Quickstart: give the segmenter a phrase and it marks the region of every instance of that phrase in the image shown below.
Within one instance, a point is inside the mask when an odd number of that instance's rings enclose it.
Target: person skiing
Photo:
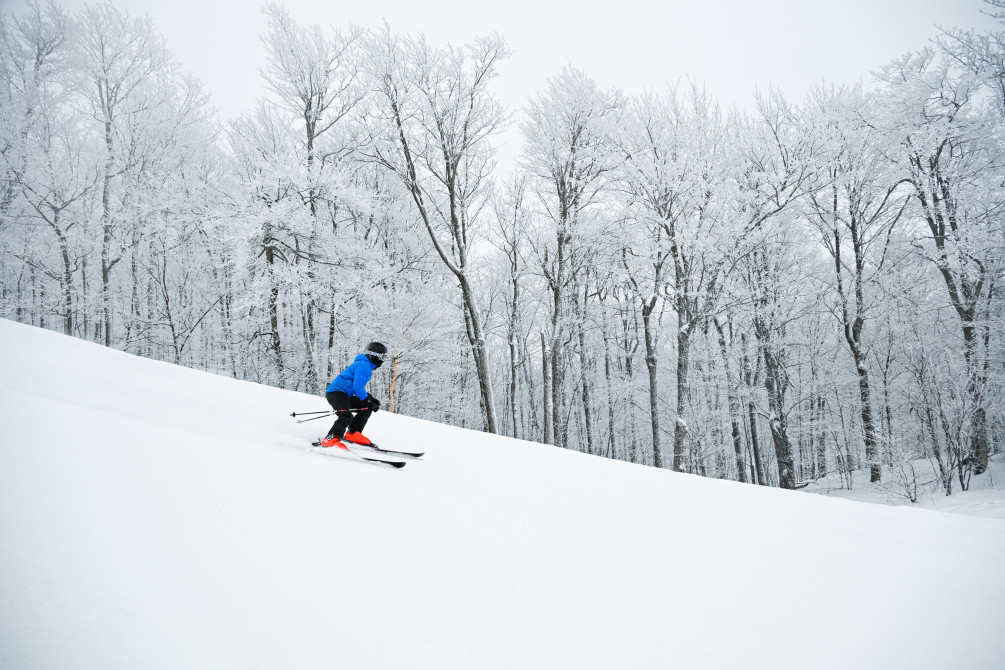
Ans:
[[[387,354],[387,347],[379,342],[371,342],[361,354],[329,384],[326,390],[326,399],[336,413],[336,420],[326,436],[321,442],[321,446],[349,449],[343,441],[364,445],[370,445],[371,441],[361,433],[371,414],[379,409],[381,403],[367,392],[366,386],[370,379],[373,371],[383,363]]]

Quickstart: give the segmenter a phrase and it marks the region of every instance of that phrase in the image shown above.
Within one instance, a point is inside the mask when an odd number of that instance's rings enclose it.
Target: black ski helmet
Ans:
[[[378,367],[382,364],[386,357],[387,353],[387,347],[382,343],[374,341],[368,344],[364,352],[369,361]]]

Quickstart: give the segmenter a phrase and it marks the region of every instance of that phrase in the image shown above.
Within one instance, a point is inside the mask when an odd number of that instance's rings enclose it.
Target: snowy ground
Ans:
[[[953,479],[953,495],[946,496],[939,482],[935,463],[928,460],[917,460],[896,468],[885,467],[882,482],[874,484],[869,483],[870,474],[867,469],[854,472],[850,483],[838,474],[828,476],[808,485],[804,491],[850,500],[883,504],[912,506],[951,513],[972,515],[1005,520],[1005,454],[999,454],[991,457],[989,468],[984,474],[971,476],[968,491],[961,491],[958,480]],[[909,500],[912,492],[915,496],[915,502]]]
[[[424,447],[426,456],[399,470],[320,455],[304,447],[326,427],[293,422],[288,413],[326,407],[323,400],[138,358],[45,331],[0,320],[0,668],[907,668],[1005,668],[1005,524],[1002,520],[870,504],[711,480],[617,462],[378,412],[367,432],[379,442]]]

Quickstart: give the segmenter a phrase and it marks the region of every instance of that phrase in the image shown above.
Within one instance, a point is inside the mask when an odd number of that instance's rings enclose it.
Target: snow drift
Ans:
[[[269,388],[140,358],[35,328],[0,320],[0,667],[19,668],[1005,668],[1005,521],[867,504],[706,479],[603,459],[379,412],[366,431],[379,443],[421,447],[427,454],[401,470],[314,454],[305,446],[327,428],[327,420],[297,425],[289,412],[325,408],[324,398]]]

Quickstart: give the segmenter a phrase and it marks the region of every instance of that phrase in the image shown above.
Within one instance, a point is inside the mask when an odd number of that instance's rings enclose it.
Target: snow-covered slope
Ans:
[[[428,454],[400,470],[311,453],[304,445],[326,428],[326,420],[298,425],[289,412],[326,408],[323,399],[246,383],[139,358],[45,331],[0,320],[0,668],[17,668],[999,668],[1005,667],[1005,521],[885,507],[705,479],[602,459],[379,412],[367,432],[379,442],[422,447]]]

